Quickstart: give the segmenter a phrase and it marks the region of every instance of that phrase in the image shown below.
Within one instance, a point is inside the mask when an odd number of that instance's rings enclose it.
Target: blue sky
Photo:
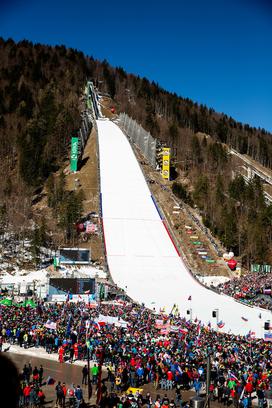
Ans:
[[[107,59],[113,66],[121,66],[128,71],[158,82],[164,88],[225,113],[240,121],[272,131],[272,12],[269,0],[156,0],[119,0],[113,1],[71,0],[23,0],[2,0],[0,4],[0,35],[6,39],[10,37],[17,41],[25,38],[34,42],[50,44],[63,44],[80,50],[99,59]]]

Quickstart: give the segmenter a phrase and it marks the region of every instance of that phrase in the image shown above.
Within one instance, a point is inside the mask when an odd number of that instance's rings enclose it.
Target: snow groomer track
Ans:
[[[212,311],[218,309],[218,320],[226,323],[221,331],[244,335],[248,334],[250,330],[255,333],[257,337],[263,337],[264,331],[264,322],[271,319],[271,312],[246,306],[225,295],[220,295],[200,285],[192,276],[175,248],[163,219],[160,215],[133,151],[126,137],[117,125],[108,120],[97,120],[100,161],[101,201],[105,243],[108,263],[111,275],[115,283],[127,291],[128,295],[139,302],[143,302],[147,307],[159,309],[164,307],[168,312],[172,309],[173,304],[177,304],[181,315],[185,316],[187,310],[191,310],[191,316],[206,324],[210,321],[212,327],[217,328],[216,319],[212,317]]]

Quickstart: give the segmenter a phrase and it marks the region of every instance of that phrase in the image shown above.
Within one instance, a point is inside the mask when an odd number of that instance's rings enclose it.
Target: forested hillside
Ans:
[[[64,159],[68,154],[71,134],[79,126],[80,120],[79,99],[87,79],[91,79],[102,93],[109,93],[118,112],[125,111],[156,137],[164,141],[177,152],[176,158],[183,180],[176,186],[179,194],[191,204],[195,204],[201,209],[205,223],[217,234],[227,247],[235,250],[247,264],[253,261],[270,261],[271,227],[272,210],[264,204],[261,185],[255,180],[248,186],[240,179],[232,180],[232,164],[223,143],[231,146],[239,152],[247,154],[265,166],[272,168],[272,136],[263,129],[258,129],[242,124],[223,114],[218,114],[212,109],[166,91],[153,82],[127,73],[121,68],[112,68],[106,61],[100,62],[76,50],[58,46],[53,47],[24,41],[17,43],[11,40],[0,39],[0,158],[2,175],[0,185],[1,223],[16,228],[24,228],[32,217],[31,208],[31,197],[36,190],[43,186],[50,174],[60,167]]]

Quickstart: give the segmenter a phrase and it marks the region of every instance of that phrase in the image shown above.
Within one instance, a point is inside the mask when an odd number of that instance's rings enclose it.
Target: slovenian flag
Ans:
[[[272,342],[272,333],[265,333],[264,336],[264,341],[267,342]]]
[[[179,331],[180,333],[184,334],[188,334],[188,329],[184,328],[180,328]]]
[[[224,327],[225,325],[225,324],[221,319],[221,321],[217,323],[218,328],[220,328],[220,329]]]
[[[70,314],[67,324],[66,331],[66,337],[70,336],[71,332],[71,325],[72,315]]]
[[[248,339],[254,339],[256,335],[256,333],[251,331],[251,329],[246,336]]]

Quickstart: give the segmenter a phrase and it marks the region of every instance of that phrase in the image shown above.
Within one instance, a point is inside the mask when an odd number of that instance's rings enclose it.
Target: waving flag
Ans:
[[[267,342],[272,342],[272,333],[265,333],[264,336],[264,341]]]
[[[237,381],[239,381],[237,377],[232,373],[234,372],[229,371],[229,377]]]
[[[256,333],[251,331],[251,329],[246,336],[248,339],[254,339],[256,335]]]
[[[184,334],[188,334],[188,329],[184,328],[180,328],[179,331],[180,333]]]
[[[225,325],[225,324],[221,319],[221,321],[217,323],[218,328],[220,328],[220,329],[224,327]]]
[[[72,316],[71,314],[68,320],[66,331],[66,337],[70,336],[71,332],[71,322]]]
[[[52,320],[47,320],[47,321],[44,326],[49,329],[54,330],[56,330],[56,323],[51,321]]]

